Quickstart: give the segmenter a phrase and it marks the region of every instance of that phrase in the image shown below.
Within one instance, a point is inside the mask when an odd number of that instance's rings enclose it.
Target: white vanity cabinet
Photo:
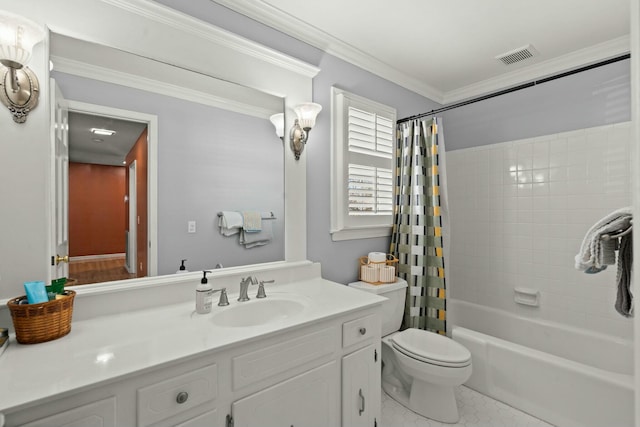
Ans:
[[[48,401],[13,413],[6,413],[5,427],[21,426],[38,427],[84,427],[149,426],[160,427],[169,426],[198,427],[205,425],[209,427],[224,427],[224,416],[217,407],[219,390],[217,357],[179,363],[161,368],[156,368],[146,373],[130,375],[124,379],[110,383],[94,386],[89,389],[55,400]]]
[[[376,308],[367,308],[275,331],[230,345],[134,372],[122,377],[96,383],[82,389],[29,404],[13,411],[5,411],[5,427],[23,426],[70,427],[101,426],[178,427],[268,427],[272,426],[337,427],[375,426],[380,417],[380,321]]]
[[[381,389],[380,320],[377,315],[369,315],[343,323],[342,340],[345,354],[342,358],[342,427],[377,427],[381,409]]]

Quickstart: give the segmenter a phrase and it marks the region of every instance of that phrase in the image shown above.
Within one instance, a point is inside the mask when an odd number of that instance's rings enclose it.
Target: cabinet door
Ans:
[[[305,427],[320,427],[339,426],[338,408],[339,404],[339,373],[336,362],[332,361],[326,364],[232,403],[232,412],[234,420],[234,427],[280,427],[284,426]]]
[[[377,424],[377,420],[380,419],[381,392],[380,375],[380,357],[378,345],[372,344],[342,358],[342,427],[371,427]]]
[[[213,427],[222,426],[224,422],[220,420],[218,414],[217,409],[214,409],[177,425],[174,427],[204,427],[202,426]]]

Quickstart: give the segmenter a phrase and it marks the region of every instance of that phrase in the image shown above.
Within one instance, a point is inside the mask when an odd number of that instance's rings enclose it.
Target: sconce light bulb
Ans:
[[[317,116],[322,109],[322,106],[319,104],[310,102],[297,105],[294,109],[300,123],[300,126],[307,131],[314,127]]]
[[[4,11],[0,11],[0,63],[8,67],[19,69],[28,63],[31,57],[33,48],[35,45],[44,39],[44,32],[42,27],[34,22],[19,15]]]
[[[270,115],[270,119],[271,123],[275,126],[276,134],[281,140],[284,136],[284,113],[278,113],[271,116]]]

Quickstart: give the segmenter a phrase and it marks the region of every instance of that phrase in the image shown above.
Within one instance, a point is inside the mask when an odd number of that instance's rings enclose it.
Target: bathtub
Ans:
[[[558,324],[521,317],[508,312],[458,300],[449,300],[447,304],[448,321],[453,339],[462,344],[472,353],[473,374],[465,385],[477,391],[560,427],[630,427],[634,425],[633,358],[633,343],[629,341]]]

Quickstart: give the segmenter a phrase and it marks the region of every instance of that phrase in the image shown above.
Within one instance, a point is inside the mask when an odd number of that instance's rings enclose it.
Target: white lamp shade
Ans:
[[[279,138],[283,138],[284,134],[284,113],[278,113],[271,116],[270,115],[270,120],[274,126],[275,127],[276,133]]]
[[[305,104],[300,104],[295,107],[294,110],[298,118],[300,126],[304,129],[310,129],[314,127],[317,115],[322,109],[322,105],[315,103],[303,103]]]
[[[44,38],[44,32],[42,27],[31,21],[18,15],[4,11],[0,11],[0,62],[6,65],[17,64],[24,65],[28,63],[32,53],[33,47]]]

